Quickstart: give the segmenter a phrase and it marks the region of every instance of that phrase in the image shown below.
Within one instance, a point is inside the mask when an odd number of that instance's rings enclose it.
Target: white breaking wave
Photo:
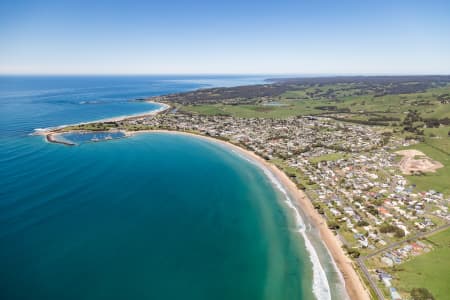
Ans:
[[[308,252],[310,260],[313,266],[313,293],[318,300],[331,300],[331,295],[328,280],[325,271],[313,246],[306,233],[306,226],[297,208],[293,203],[287,192],[277,178],[268,169],[234,150],[232,150],[235,154],[248,161],[262,170],[276,188],[284,195],[286,204],[294,213],[297,228],[297,232],[301,234],[305,242],[305,245]],[[309,223],[310,231],[312,226]]]
[[[117,121],[121,121],[125,119],[133,117],[137,117],[147,115],[155,115],[166,110],[170,108],[170,106],[166,104],[156,102],[148,101],[146,102],[154,103],[160,105],[160,107],[156,109],[144,112],[133,114],[114,117],[95,120],[93,121],[89,121],[70,124],[65,124],[53,127],[42,128],[38,128],[34,129],[32,133],[30,133],[30,135],[39,134],[39,132],[43,132],[60,129],[65,128],[63,127],[74,126],[85,125],[100,122]]]
[[[317,299],[322,300],[331,300],[331,297],[329,285],[325,272],[321,264],[317,254],[311,242],[306,234],[306,227],[304,222],[300,215],[299,211],[293,203],[286,191],[281,184],[270,171],[264,169],[264,172],[276,187],[282,192],[285,197],[285,203],[293,210],[295,217],[297,229],[302,236],[305,242],[305,245],[310,256],[311,263],[313,264],[313,291]]]

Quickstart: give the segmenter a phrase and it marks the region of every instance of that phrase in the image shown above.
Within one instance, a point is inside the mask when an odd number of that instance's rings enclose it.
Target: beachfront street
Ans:
[[[285,119],[255,118],[240,118],[228,116],[210,116],[167,110],[163,113],[156,115],[137,117],[94,125],[101,129],[136,131],[160,129],[189,132],[225,140],[252,151],[282,169],[300,189],[305,191],[318,211],[327,221],[329,228],[336,232],[349,256],[353,258],[364,257],[376,260],[367,269],[365,264],[361,268],[369,272],[368,280],[372,286],[377,282],[394,292],[391,282],[392,276],[379,270],[378,266],[400,264],[412,257],[432,250],[432,245],[419,241],[409,240],[419,234],[429,232],[449,222],[448,205],[449,200],[441,193],[432,190],[413,192],[414,187],[408,184],[404,174],[422,171],[410,168],[399,160],[395,152],[397,148],[414,144],[415,140],[405,140],[379,128],[356,124],[345,123],[322,117],[293,117]],[[368,260],[362,259],[357,263],[364,264]],[[406,160],[413,160],[416,152]],[[87,128],[80,126],[69,130]],[[377,295],[382,294],[377,287]],[[406,156],[410,153],[401,153]]]

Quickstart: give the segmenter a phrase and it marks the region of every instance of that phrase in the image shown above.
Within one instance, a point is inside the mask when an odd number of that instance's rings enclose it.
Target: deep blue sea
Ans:
[[[169,134],[142,134],[133,137],[96,143],[83,143],[75,147],[46,143],[42,137],[29,135],[35,129],[138,113],[158,108],[156,105],[130,101],[139,98],[212,86],[227,86],[262,82],[263,78],[226,76],[206,77],[147,76],[125,77],[17,77],[0,77],[0,299],[236,299],[313,299],[312,264],[306,251],[304,241],[296,231],[296,225],[283,203],[280,193],[259,168],[220,145],[195,138]]]

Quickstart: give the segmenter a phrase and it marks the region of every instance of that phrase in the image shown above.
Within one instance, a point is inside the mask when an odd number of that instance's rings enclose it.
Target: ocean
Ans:
[[[95,76],[7,77],[0,77],[0,270],[0,299],[197,299],[312,299],[320,294],[312,288],[318,284],[313,271],[319,267],[325,272],[332,291],[339,286],[336,272],[324,249],[316,251],[323,261],[318,265],[312,263],[311,252],[299,231],[299,225],[283,194],[263,170],[244,158],[218,144],[186,136],[158,133],[137,135],[132,137],[95,143],[83,142],[74,147],[48,143],[40,136],[29,135],[36,129],[126,115],[157,109],[159,105],[133,101],[140,98],[207,87],[262,83],[264,78],[243,76]],[[331,292],[332,299],[339,299],[338,293]],[[321,249],[320,242],[312,240],[313,244]]]

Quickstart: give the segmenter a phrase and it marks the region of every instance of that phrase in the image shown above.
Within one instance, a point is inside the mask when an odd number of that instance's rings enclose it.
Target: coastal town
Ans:
[[[132,0],[128,1],[4,1],[0,1],[0,296],[0,300],[121,300],[125,299],[186,300],[450,300],[450,0],[374,1],[269,1]]]
[[[448,209],[450,199],[441,192],[434,190],[418,190],[405,179],[406,172],[420,172],[420,163],[414,164],[414,158],[409,159],[410,166],[400,165],[402,156],[409,153],[396,152],[397,148],[413,145],[418,141],[404,139],[383,128],[341,122],[325,117],[301,116],[284,119],[260,118],[241,118],[217,115],[211,116],[184,112],[168,106],[166,110],[157,114],[69,127],[64,130],[101,130],[132,132],[164,130],[193,133],[226,141],[251,151],[284,171],[300,190],[304,191],[316,209],[327,222],[329,228],[334,231],[348,255],[352,258],[366,276],[366,280],[379,298],[403,299],[392,281],[394,275],[389,273],[390,269],[414,256],[433,251],[433,245],[420,239],[428,233],[450,226],[450,216]],[[421,159],[434,163],[422,153]]]

